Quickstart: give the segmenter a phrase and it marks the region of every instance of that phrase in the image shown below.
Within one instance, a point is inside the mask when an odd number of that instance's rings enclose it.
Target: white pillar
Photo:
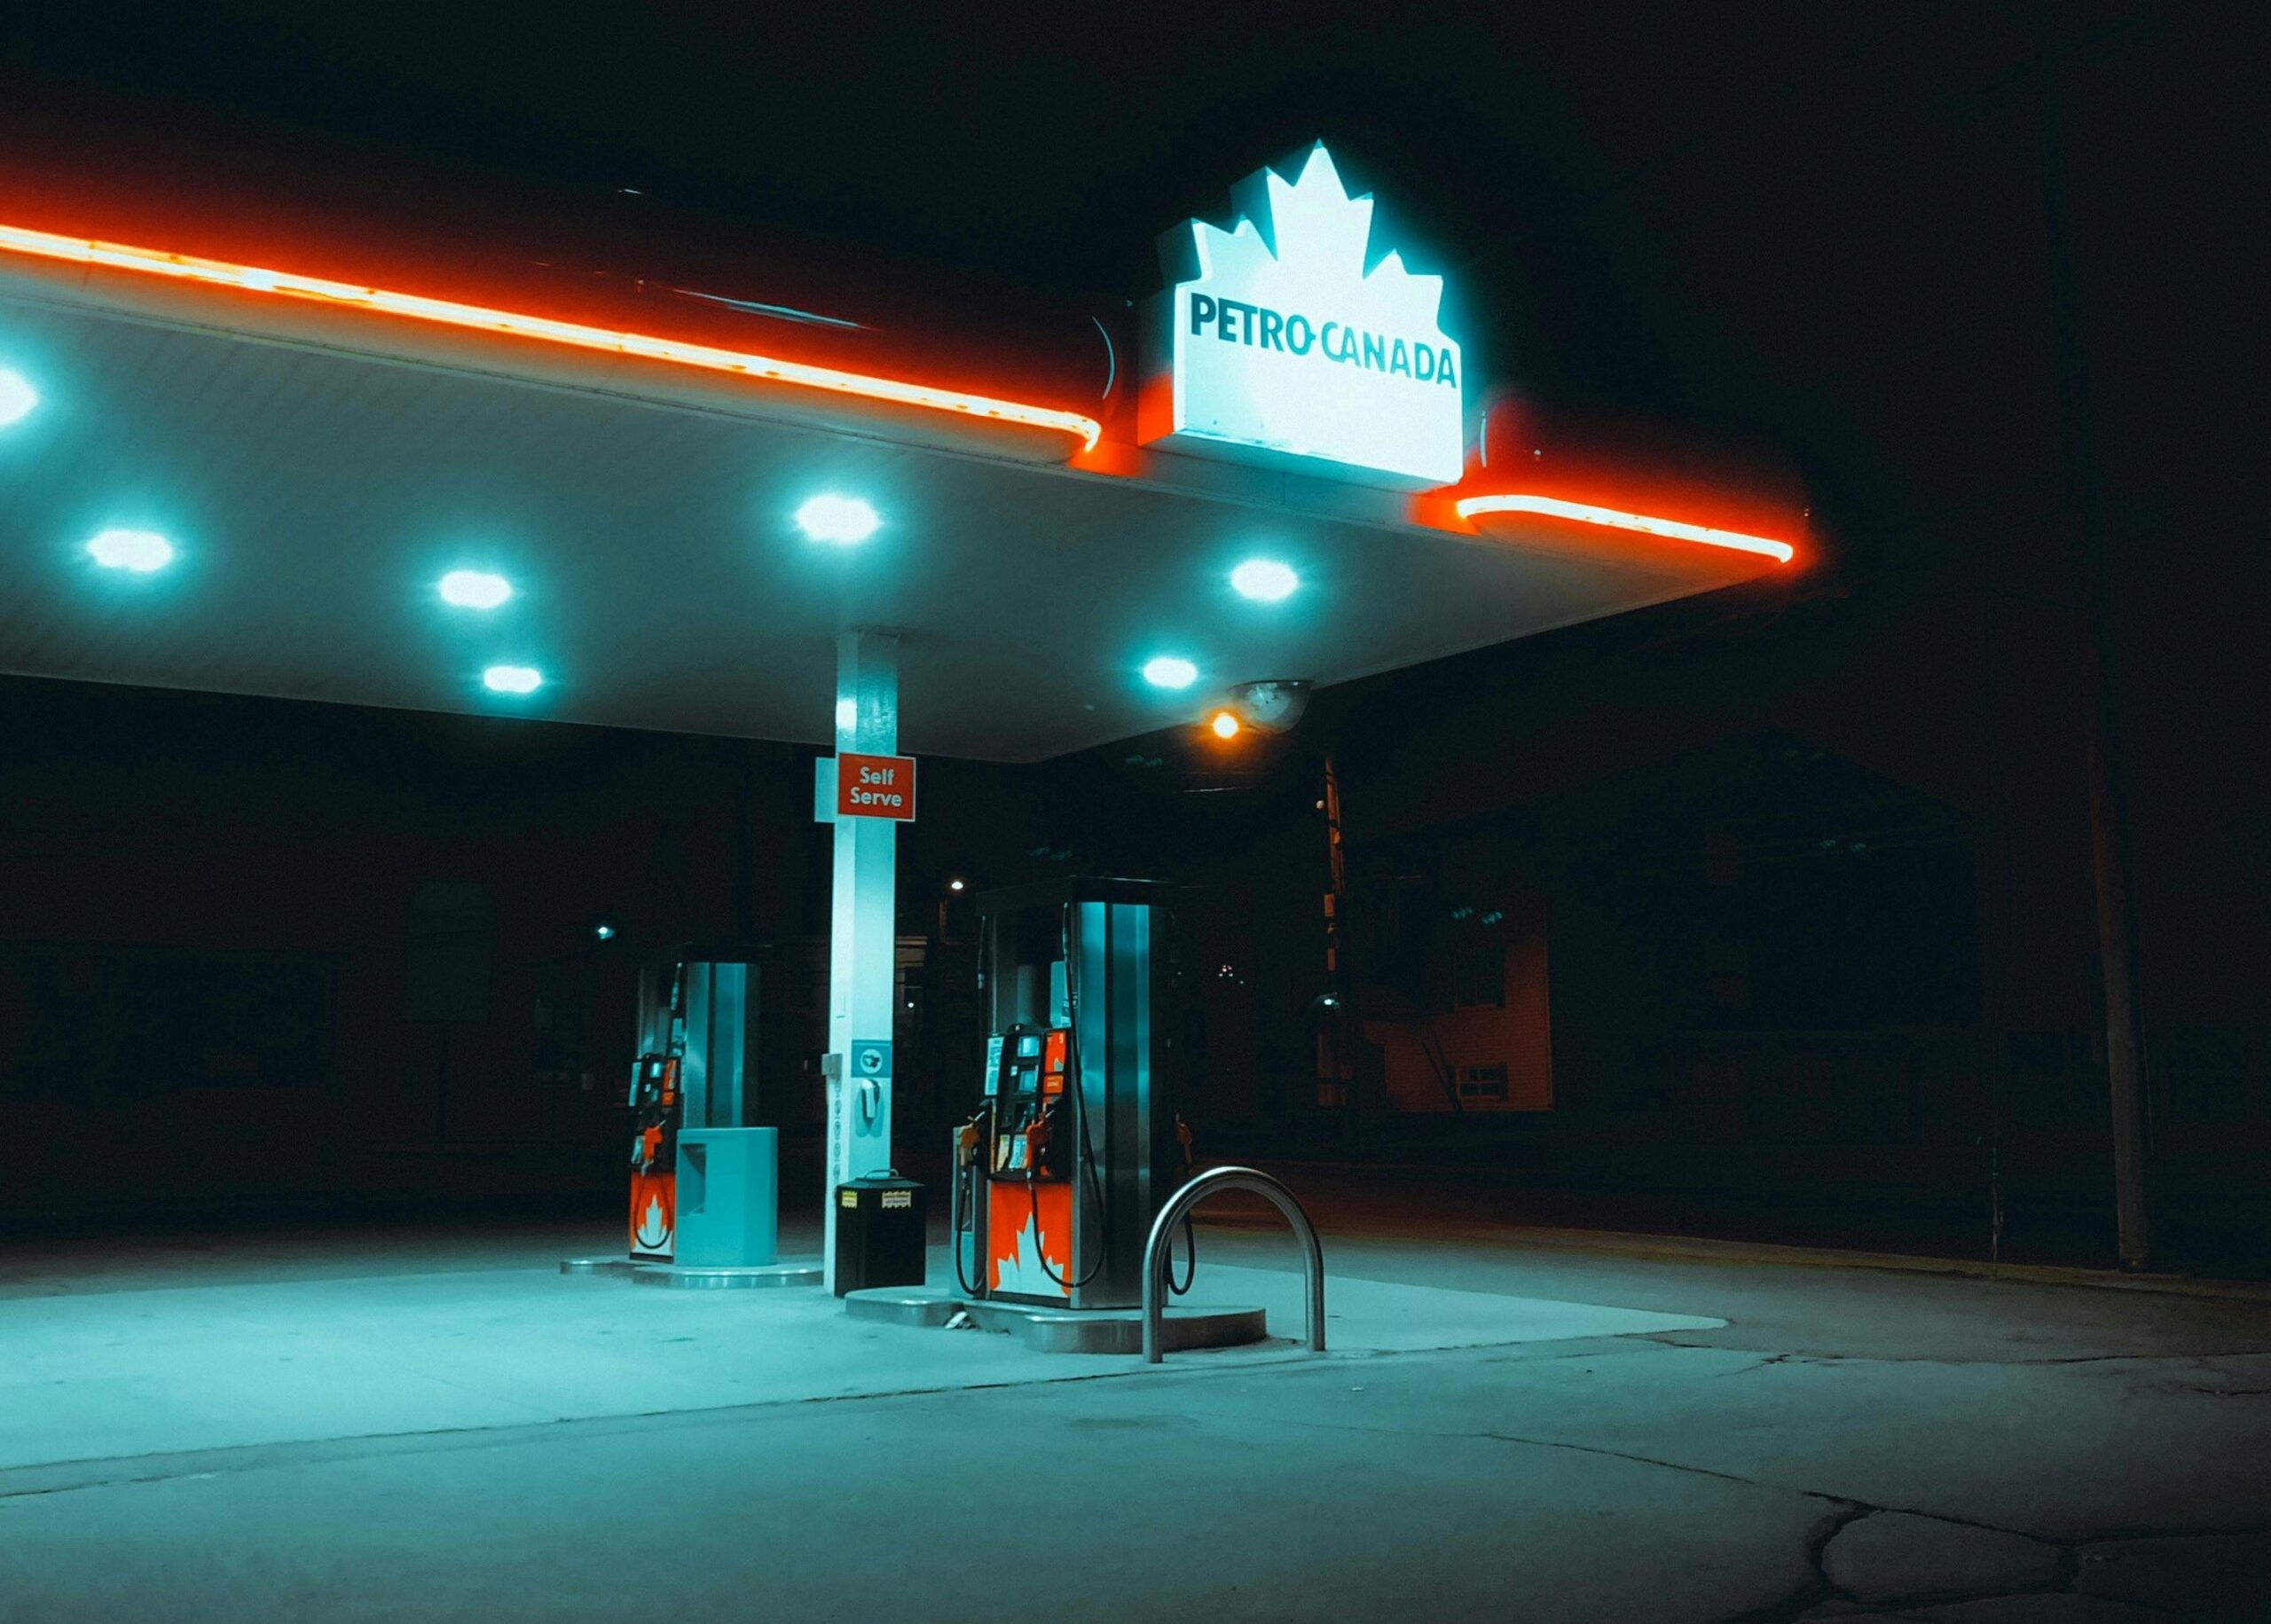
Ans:
[[[836,820],[831,912],[829,1046],[833,1063],[828,1087],[823,1265],[833,1275],[837,1231],[835,1187],[843,1181],[881,1171],[891,1165],[892,1064],[886,1063],[878,1074],[854,1062],[853,1055],[879,1044],[889,1056],[895,1015],[895,865],[897,823],[888,820],[854,816]],[[896,754],[898,746],[898,637],[889,632],[857,629],[840,634],[835,719],[837,753]]]

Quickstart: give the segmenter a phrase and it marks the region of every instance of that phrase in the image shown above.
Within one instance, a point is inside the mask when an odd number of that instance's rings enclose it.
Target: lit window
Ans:
[[[1504,1102],[1508,1096],[1508,1067],[1504,1063],[1457,1067],[1458,1096],[1463,1100],[1492,1101]]]

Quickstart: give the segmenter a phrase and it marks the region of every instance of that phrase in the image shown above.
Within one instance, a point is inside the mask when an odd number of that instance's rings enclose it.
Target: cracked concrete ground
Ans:
[[[1393,1223],[1368,1216],[1362,1195],[1319,1198],[1334,1275],[1725,1321],[1724,1327],[1423,1351],[1184,1356],[1157,1370],[1106,1360],[1075,1372],[974,1334],[887,1330],[970,1345],[966,1371],[933,1392],[672,1408],[667,1377],[609,1416],[419,1427],[173,1452],[126,1449],[0,1471],[0,1620],[144,1619],[989,1618],[1070,1609],[1104,1618],[1624,1620],[2263,1620],[2271,1605],[2271,1304],[1745,1260],[1536,1248],[1516,1230],[1399,1207]],[[130,1331],[138,1294],[208,1283],[241,1338],[365,1283],[541,1269],[598,1237],[533,1232],[84,1251],[0,1259],[0,1329],[65,1297],[109,1298]],[[1233,1225],[1202,1232],[1206,1259],[1290,1269],[1283,1236]],[[0,1443],[37,1395],[6,1388]],[[799,1330],[829,1358],[835,1320]],[[120,1388],[122,1404],[156,1402],[149,1386]]]

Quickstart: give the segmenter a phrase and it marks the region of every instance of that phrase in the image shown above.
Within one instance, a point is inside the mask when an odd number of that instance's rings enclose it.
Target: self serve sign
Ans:
[[[837,812],[839,817],[866,817],[912,821],[915,818],[915,762],[912,757],[841,752],[837,757]]]

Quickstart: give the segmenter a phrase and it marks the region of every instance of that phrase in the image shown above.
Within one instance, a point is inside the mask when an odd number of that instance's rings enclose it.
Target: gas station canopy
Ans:
[[[1032,761],[1198,718],[1238,684],[1275,679],[1339,683],[1718,586],[1789,561],[1803,521],[1793,503],[1651,464],[1568,454],[1536,416],[1483,412],[1449,340],[1412,341],[1449,390],[1450,451],[1388,444],[1415,416],[1377,390],[1418,387],[1359,353],[1358,331],[1422,320],[1410,288],[1366,310],[1387,264],[1348,282],[1346,326],[1291,312],[1316,286],[1230,296],[1231,255],[1264,203],[1231,233],[1194,225],[1200,265],[1130,340],[1098,325],[1096,377],[996,367],[1015,390],[910,349],[894,371],[890,334],[747,301],[729,330],[691,307],[557,314],[492,289],[481,302],[296,269],[200,255],[62,224],[52,205],[0,226],[0,669],[28,675],[812,741],[827,740],[839,632],[869,627],[898,634],[902,749],[976,758]],[[1279,231],[1262,271],[1291,275],[1295,201],[1332,168],[1319,148],[1296,187],[1272,175]],[[1285,565],[1259,597],[1232,585],[1239,564]],[[1272,410],[1336,417],[1270,439]],[[1365,459],[1367,399],[1384,410],[1376,467]],[[1422,450],[1455,478],[1412,477]],[[452,571],[499,578],[493,582],[442,592]],[[1198,397],[1201,383],[1237,394],[1226,407]],[[1340,435],[1328,456],[1301,439]]]
[[[831,907],[824,1189],[841,1196],[892,1166],[897,822],[914,810],[912,753],[1028,762],[1178,724],[1274,720],[1250,685],[1334,684],[1705,590],[1791,562],[1803,521],[1770,487],[1728,480],[1676,447],[1622,453],[1516,403],[1486,406],[1442,308],[1443,282],[1373,245],[1372,212],[1320,147],[1235,187],[1229,226],[1192,220],[1161,239],[1162,289],[1128,318],[989,333],[953,309],[931,326],[727,279],[706,287],[525,263],[483,274],[460,252],[394,257],[357,221],[334,241],[68,186],[0,184],[0,671],[46,677],[835,743]],[[1080,1032],[1081,1013],[1149,1003],[1071,992],[1082,953],[1131,965],[1149,949],[1148,910],[1071,898],[1051,906],[1059,946],[1017,967],[1035,990],[1063,965],[1068,1000],[998,1012],[1028,1043],[1057,1032],[1061,1064],[1002,1090],[995,1236],[1036,1268],[1018,1289],[1076,1300],[1098,1267],[1082,1235],[1109,1218],[1120,1295],[1167,1169],[1103,1204],[1088,1121],[1159,1106],[1149,1063],[1116,1083],[1104,1056],[1136,1052],[1141,1032]],[[632,1247],[674,1245],[680,1062],[648,1055],[639,1071]],[[822,1201],[824,1267],[836,1285],[859,1275],[860,1223],[844,1249],[835,1196]],[[770,1145],[708,1168],[742,1167],[743,1208],[755,1212]],[[1073,1151],[1050,1164],[1049,1123],[1069,1097]]]

